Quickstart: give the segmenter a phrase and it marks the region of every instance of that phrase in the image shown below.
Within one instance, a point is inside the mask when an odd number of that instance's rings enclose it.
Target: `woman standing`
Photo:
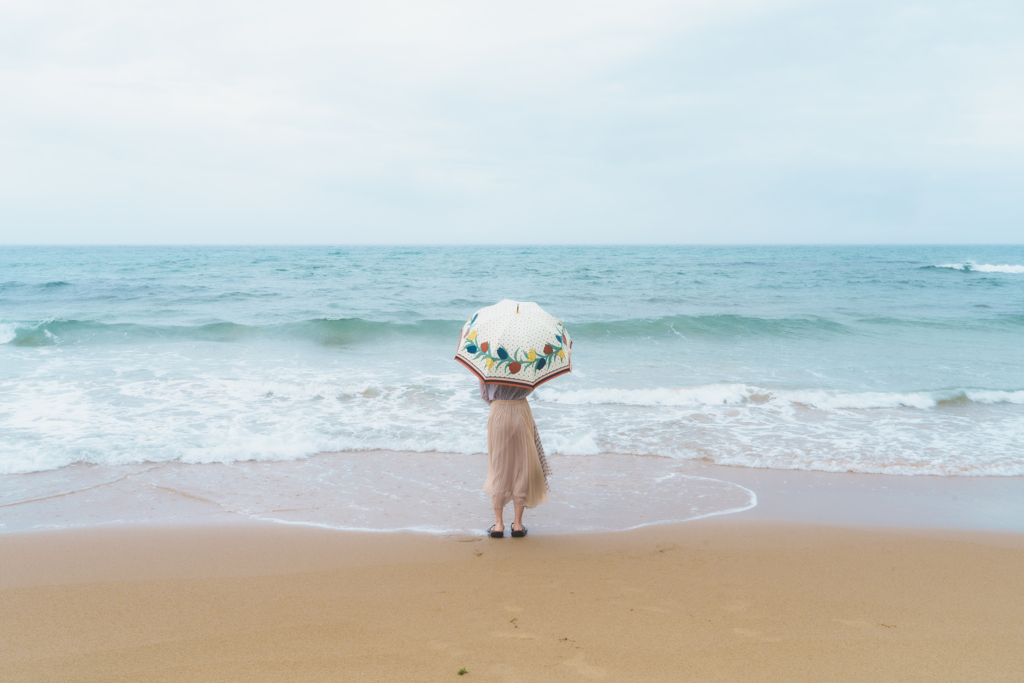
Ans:
[[[504,534],[503,511],[510,501],[514,503],[514,519],[511,532],[511,537],[524,537],[528,532],[521,520],[526,507],[532,508],[547,500],[547,477],[550,472],[545,455],[527,398],[532,388],[490,384],[480,381],[480,396],[491,407],[488,422],[488,473],[484,488],[491,496],[496,523],[487,531],[492,538],[501,538]]]
[[[571,371],[571,341],[563,324],[534,303],[503,300],[497,304],[480,309],[463,326],[455,358],[480,380],[480,396],[490,407],[488,426],[488,473],[484,488],[490,495],[496,523],[487,530],[492,538],[504,537],[503,509],[512,501],[515,513],[511,536],[524,537],[528,533],[522,522],[523,511],[547,500],[549,468],[527,398],[537,386]]]

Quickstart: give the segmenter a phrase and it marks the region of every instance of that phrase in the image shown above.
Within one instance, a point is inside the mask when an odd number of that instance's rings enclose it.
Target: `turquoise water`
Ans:
[[[536,302],[565,322],[574,338],[574,373],[535,391],[533,408],[547,448],[556,455],[658,455],[748,467],[942,475],[1023,475],[1024,465],[1024,247],[736,247],[176,248],[0,248],[0,473],[26,473],[84,463],[112,465],[172,461],[187,463],[304,459],[320,451],[381,449],[475,454],[485,450],[485,411],[472,377],[452,360],[461,325],[474,310],[504,298]]]

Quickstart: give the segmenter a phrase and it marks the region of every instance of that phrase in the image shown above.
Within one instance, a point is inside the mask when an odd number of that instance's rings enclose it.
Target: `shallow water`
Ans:
[[[480,532],[491,523],[490,498],[479,489],[487,468],[485,455],[374,452],[321,454],[297,461],[188,465],[178,462],[120,466],[75,465],[57,470],[0,477],[0,533],[121,524],[158,523],[190,524],[244,520],[309,525],[348,531],[412,531],[443,534]],[[537,533],[568,533],[624,530],[655,524],[686,521],[747,510],[756,505],[756,494],[740,485],[687,472],[685,466],[665,457],[607,456],[552,456],[559,473],[551,482],[551,500],[543,505],[542,514],[528,514],[528,528]]]

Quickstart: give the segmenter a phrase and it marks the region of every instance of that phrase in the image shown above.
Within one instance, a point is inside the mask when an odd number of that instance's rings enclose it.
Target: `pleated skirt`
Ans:
[[[526,399],[510,401],[498,400],[491,401],[488,425],[488,474],[483,490],[491,495],[494,509],[504,508],[511,500],[515,505],[530,508],[548,500],[546,474],[538,450],[538,438],[529,403]]]

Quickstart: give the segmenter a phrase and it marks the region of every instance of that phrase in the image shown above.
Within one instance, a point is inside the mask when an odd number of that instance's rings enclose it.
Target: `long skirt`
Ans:
[[[512,401],[498,400],[491,401],[488,425],[488,475],[483,489],[492,496],[492,506],[496,509],[502,509],[512,500],[516,506],[533,507],[548,500],[547,495],[546,467],[542,463],[543,454],[538,448],[539,440],[528,401],[524,398]]]

